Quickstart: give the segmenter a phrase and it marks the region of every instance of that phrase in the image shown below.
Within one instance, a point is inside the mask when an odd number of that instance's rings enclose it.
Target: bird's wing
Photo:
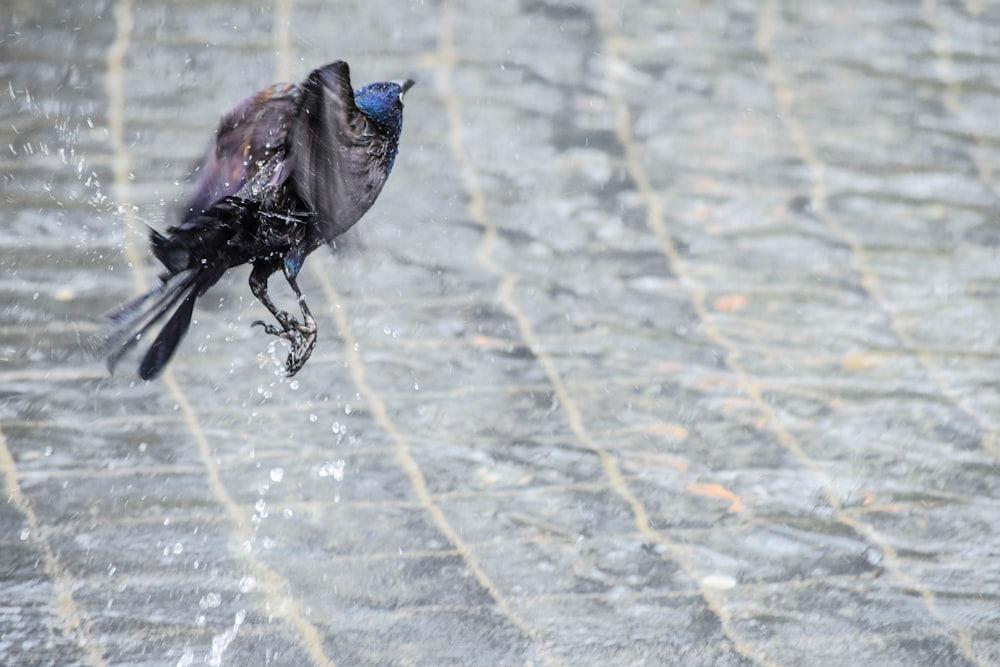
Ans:
[[[338,61],[313,71],[301,86],[301,102],[289,139],[292,178],[301,199],[315,213],[322,236],[328,241],[343,233],[355,223],[373,203],[387,175],[371,158],[368,151],[376,131],[368,118],[356,105],[347,62]]]
[[[214,148],[207,153],[200,168],[198,178],[182,211],[182,227],[193,222],[216,202],[235,194],[247,183],[253,181],[271,158],[284,156],[289,127],[295,116],[299,105],[300,88],[292,84],[274,84],[258,92],[245,100],[221,119],[218,129]]]

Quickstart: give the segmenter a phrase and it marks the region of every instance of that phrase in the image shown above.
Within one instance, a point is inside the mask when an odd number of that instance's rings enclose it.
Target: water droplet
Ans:
[[[282,512],[282,516],[286,519],[291,519],[294,515],[293,510],[289,508],[285,508]]]
[[[20,533],[20,539],[23,541],[27,541],[30,536],[30,530],[26,528],[24,528]]]
[[[298,380],[294,380],[289,383],[289,386],[290,390],[294,391],[298,389],[300,385]]]
[[[309,421],[313,423],[317,422],[319,417],[315,414],[310,414],[309,417]]]
[[[46,446],[45,450],[44,451],[44,456],[47,457],[51,456],[53,452],[53,447],[51,446]]]
[[[349,403],[345,404],[344,409],[345,414],[349,415],[352,413],[352,409],[351,405]]]
[[[320,466],[318,473],[320,477],[332,477],[338,481],[342,481],[344,476],[344,470],[346,463],[343,459],[335,461],[329,461]]]
[[[202,610],[220,607],[222,599],[220,594],[216,593],[209,593],[203,596],[199,602],[199,606]]]
[[[281,482],[283,478],[284,472],[282,467],[276,467],[270,471],[270,477],[273,482]]]
[[[181,554],[183,551],[183,544],[179,542],[173,545],[173,549],[172,549],[174,554],[177,555]]]
[[[727,590],[736,586],[738,582],[731,576],[724,574],[710,574],[702,579],[702,585],[709,590]]]
[[[251,592],[255,588],[256,584],[256,578],[252,575],[247,575],[240,580],[239,587],[240,592],[245,594]]]

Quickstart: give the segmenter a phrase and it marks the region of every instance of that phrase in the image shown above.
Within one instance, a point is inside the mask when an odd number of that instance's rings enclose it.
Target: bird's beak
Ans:
[[[405,80],[399,80],[392,82],[397,84],[401,89],[404,94],[414,85],[415,81],[411,79]]]

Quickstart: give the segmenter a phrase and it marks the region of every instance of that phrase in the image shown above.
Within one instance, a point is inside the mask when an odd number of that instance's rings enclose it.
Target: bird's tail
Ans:
[[[213,282],[202,269],[190,268],[162,278],[160,283],[148,292],[118,307],[106,315],[115,327],[101,347],[106,360],[108,370],[113,373],[118,361],[142,339],[150,329],[172,311],[172,315],[163,326],[140,362],[138,373],[141,378],[147,380],[156,377],[164,368],[189,327],[196,298]]]

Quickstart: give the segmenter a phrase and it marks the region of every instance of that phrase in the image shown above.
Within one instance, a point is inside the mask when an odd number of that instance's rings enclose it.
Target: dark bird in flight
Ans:
[[[214,148],[205,156],[199,176],[178,223],[164,235],[151,229],[150,240],[153,254],[165,267],[155,287],[107,314],[116,327],[102,346],[109,370],[159,322],[172,312],[138,365],[138,375],[145,380],[156,377],[164,368],[189,327],[195,302],[230,268],[251,263],[250,290],[271,312],[278,325],[256,321],[267,333],[289,340],[291,347],[286,363],[286,373],[293,376],[307,361],[316,343],[317,325],[295,280],[307,255],[351,228],[375,202],[394,164],[401,132],[404,94],[414,83],[410,80],[372,83],[354,91],[350,83],[348,63],[338,61],[313,71],[302,84],[277,84],[257,92],[221,119]],[[275,305],[267,293],[268,277],[280,269],[296,296],[301,310],[302,322]]]

